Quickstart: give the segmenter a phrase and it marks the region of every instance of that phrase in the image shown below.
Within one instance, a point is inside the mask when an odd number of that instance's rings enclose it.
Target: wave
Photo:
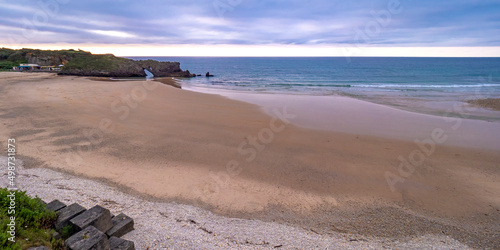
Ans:
[[[246,82],[228,81],[214,81],[210,84],[217,85],[222,85],[242,87],[282,87],[286,88],[299,87],[316,87],[325,88],[323,87],[332,88],[374,88],[397,89],[426,89],[433,88],[431,89],[446,88],[470,88],[493,87],[500,87],[500,84],[448,84],[450,85],[442,84],[438,85],[434,84],[319,84],[297,83],[271,83],[267,84]]]
[[[483,83],[479,82],[461,83],[439,83],[433,82],[423,83],[407,82],[409,83],[395,82],[372,82],[372,83],[363,81],[359,82],[353,81],[337,81],[303,79],[279,79],[267,78],[245,79],[218,79],[214,79],[199,81],[200,84],[209,85],[225,86],[229,87],[258,88],[289,89],[312,89],[343,89],[347,88],[356,89],[374,89],[397,90],[409,90],[407,91],[420,90],[424,91],[429,90],[461,89],[483,88],[500,88],[500,83]]]
[[[500,87],[500,84],[453,84],[447,85],[443,84],[441,85],[411,84],[363,84],[361,85],[353,85],[353,87],[366,88],[470,88],[491,87]]]

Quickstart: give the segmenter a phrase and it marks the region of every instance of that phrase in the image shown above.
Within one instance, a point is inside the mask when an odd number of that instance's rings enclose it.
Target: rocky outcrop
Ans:
[[[30,52],[26,53],[25,58],[30,64],[38,64],[42,66],[54,66],[63,65],[67,63],[79,55],[79,53],[71,54],[64,54],[46,53],[42,51],[37,51],[33,52]],[[87,52],[82,52],[85,53]]]
[[[179,62],[161,62],[153,60],[141,60],[137,61],[129,59],[116,57],[113,55],[88,55],[86,56],[78,57],[67,63],[59,74],[64,75],[90,76],[111,77],[145,77],[146,75],[144,68],[153,73],[155,77],[194,77],[195,75],[181,69]]]
[[[65,65],[59,73],[61,75],[91,76],[106,77],[145,77],[146,75],[143,69],[147,69],[154,74],[155,77],[194,77],[195,75],[181,69],[179,62],[163,62],[152,60],[138,60],[140,61],[117,57],[111,54],[107,54],[95,55],[89,52],[78,50],[60,50],[56,51],[27,49],[15,50],[0,48],[0,61],[6,61],[18,63],[24,63],[37,64],[41,66],[54,66]]]

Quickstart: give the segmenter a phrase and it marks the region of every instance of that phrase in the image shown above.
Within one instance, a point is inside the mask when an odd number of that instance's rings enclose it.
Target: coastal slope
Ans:
[[[59,72],[60,75],[92,76],[97,77],[146,77],[145,69],[147,69],[157,77],[194,77],[195,75],[181,69],[179,62],[161,62],[153,60],[134,60],[125,58],[117,57],[112,54],[93,54],[89,52],[81,50],[53,50],[25,49],[16,50],[5,48],[0,48],[0,69],[11,69],[24,63],[51,67],[62,68]]]

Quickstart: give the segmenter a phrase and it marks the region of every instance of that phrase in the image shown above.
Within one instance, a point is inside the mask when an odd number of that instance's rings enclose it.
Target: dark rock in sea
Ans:
[[[109,243],[108,239],[105,234],[98,230],[92,226],[90,226],[75,234],[65,241],[66,247],[71,250],[79,250],[100,249],[111,249]]]
[[[206,75],[206,77],[214,77],[214,75],[211,75],[210,72],[207,72]]]

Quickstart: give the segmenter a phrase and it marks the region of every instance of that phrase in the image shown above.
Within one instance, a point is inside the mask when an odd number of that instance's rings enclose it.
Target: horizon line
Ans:
[[[276,44],[260,45],[241,45],[225,44],[211,45],[189,44],[164,45],[160,44],[142,45],[144,44],[125,44],[121,45],[115,44],[28,44],[6,45],[0,44],[1,47],[16,49],[31,48],[45,50],[63,50],[67,49],[82,50],[90,52],[94,54],[113,54],[120,57],[151,57],[155,56],[172,57],[342,57],[346,58],[355,57],[417,57],[440,58],[495,58],[500,57],[500,46],[455,47],[385,47],[375,46],[349,45],[291,45]]]

